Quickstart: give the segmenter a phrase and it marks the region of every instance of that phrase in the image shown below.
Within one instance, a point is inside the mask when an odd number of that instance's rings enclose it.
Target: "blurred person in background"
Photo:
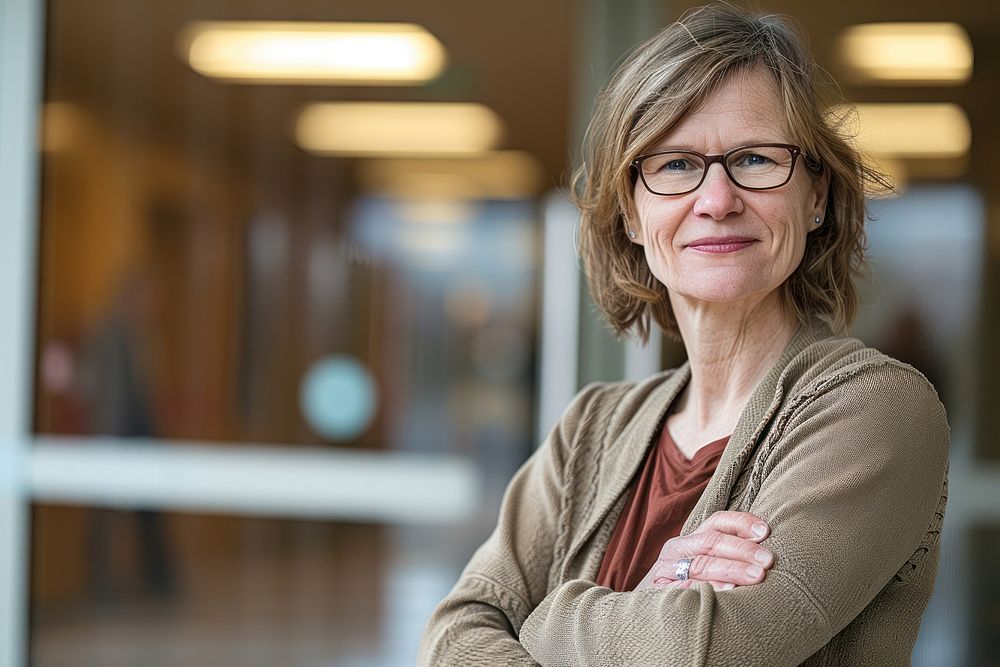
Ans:
[[[866,187],[886,185],[842,135],[821,96],[826,84],[799,31],[783,17],[751,15],[725,4],[692,11],[641,46],[623,63],[598,100],[574,190],[581,212],[580,249],[596,303],[618,335],[635,332],[645,341],[653,324],[683,341],[690,361],[640,383],[593,383],[577,396],[547,440],[516,475],[507,490],[496,530],[470,561],[451,593],[435,610],[421,644],[421,665],[695,665],[907,665],[935,579],[946,494],[949,431],[944,410],[932,385],[916,370],[844,335],[857,310],[854,280],[863,263]]]
[[[93,433],[121,438],[132,447],[147,447],[161,434],[162,409],[158,406],[155,394],[165,366],[163,331],[169,327],[166,312],[166,287],[170,279],[164,262],[158,258],[171,243],[182,220],[173,203],[164,198],[156,198],[146,208],[146,216],[137,221],[144,239],[142,259],[122,273],[109,306],[91,331],[81,356],[79,392],[86,406],[88,429]],[[127,596],[128,577],[113,554],[130,544],[127,535],[128,524],[133,521],[138,537],[133,544],[137,552],[133,561],[143,588],[154,595],[168,598],[175,592],[175,575],[168,528],[163,513],[152,508],[133,512],[95,511],[90,513],[90,531],[88,537],[88,565],[93,596],[100,601],[112,603]]]

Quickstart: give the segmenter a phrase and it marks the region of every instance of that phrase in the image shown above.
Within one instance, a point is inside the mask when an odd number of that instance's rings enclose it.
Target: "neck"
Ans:
[[[709,430],[723,422],[730,428],[742,411],[754,388],[777,360],[797,329],[797,320],[783,311],[778,294],[773,293],[753,304],[727,304],[691,302],[682,297],[671,297],[671,303],[689,358],[691,379],[682,396],[680,407],[699,429]]]

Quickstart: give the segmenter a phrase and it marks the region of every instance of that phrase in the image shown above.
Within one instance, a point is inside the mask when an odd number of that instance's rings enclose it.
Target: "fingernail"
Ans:
[[[761,550],[756,552],[755,557],[755,561],[763,566],[769,565],[770,561],[770,554],[766,551]]]
[[[766,534],[767,530],[766,524],[758,522],[753,525],[752,528],[753,533],[758,537],[762,537]]]
[[[735,588],[735,584],[731,583],[726,583],[722,585],[722,590],[731,590]]]
[[[761,576],[763,573],[763,569],[760,567],[755,565],[751,565],[746,568],[747,573],[750,577],[755,578]]]

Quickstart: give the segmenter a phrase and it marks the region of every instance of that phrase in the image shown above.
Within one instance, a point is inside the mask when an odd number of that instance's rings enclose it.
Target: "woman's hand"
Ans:
[[[765,573],[774,563],[773,553],[757,544],[769,536],[769,527],[761,518],[747,512],[719,511],[710,516],[698,529],[689,535],[672,538],[663,545],[657,560],[635,590],[653,588],[688,588],[695,580],[708,582],[717,590],[729,590],[737,586],[757,584],[764,580]],[[677,580],[678,561],[685,558],[691,559],[687,580]]]

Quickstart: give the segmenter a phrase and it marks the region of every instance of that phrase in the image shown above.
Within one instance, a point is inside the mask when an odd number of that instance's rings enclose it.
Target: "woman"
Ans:
[[[450,595],[436,608],[420,648],[422,665],[690,665],[907,664],[932,589],[945,502],[949,434],[945,414],[933,388],[917,371],[851,339],[837,336],[855,316],[857,297],[852,282],[863,258],[864,185],[878,180],[825,116],[817,92],[817,69],[800,36],[780,18],[751,16],[726,5],[693,11],[636,50],[617,72],[598,102],[578,182],[581,251],[595,300],[616,332],[647,336],[652,322],[685,342],[689,363],[636,384],[596,384],[581,391],[547,441],[512,479],[495,532],[473,557]]]

